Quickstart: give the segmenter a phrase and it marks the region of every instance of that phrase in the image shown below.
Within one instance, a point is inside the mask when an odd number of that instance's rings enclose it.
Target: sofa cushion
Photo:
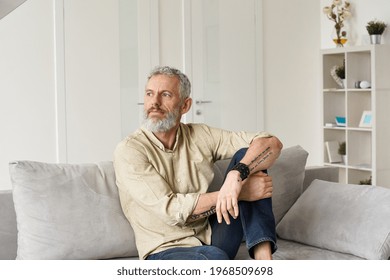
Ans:
[[[376,186],[358,185],[335,183],[319,180],[314,180],[308,188],[286,214],[277,227],[277,233],[279,237],[317,247],[358,256],[367,259],[388,259],[390,255],[390,189]]]
[[[308,155],[308,152],[299,146],[292,146],[282,150],[281,154],[273,166],[269,170],[269,175],[272,176],[273,182],[273,193],[272,197],[273,209],[276,224],[278,224],[282,218],[302,193],[302,189],[305,172],[305,168]]]
[[[13,195],[17,220],[18,236],[18,244],[17,259],[101,259],[121,257],[137,256],[132,228],[123,213],[120,204],[112,162],[103,162],[99,164],[54,164],[25,161],[10,163],[10,174],[13,187]]]
[[[343,253],[325,249],[312,246],[288,240],[279,239],[277,240],[278,250],[271,256],[275,260],[364,260],[357,256],[350,254]]]

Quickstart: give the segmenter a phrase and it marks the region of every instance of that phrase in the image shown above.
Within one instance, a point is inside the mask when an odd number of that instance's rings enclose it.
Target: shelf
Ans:
[[[343,163],[324,163],[325,166],[329,166],[341,168],[354,170],[367,171],[371,172],[372,170],[371,166],[367,164],[355,165],[347,165]]]
[[[387,145],[390,141],[390,131],[388,127],[388,116],[390,112],[390,80],[387,75],[390,71],[390,45],[367,45],[369,46],[346,47],[339,49],[321,50],[321,86],[320,90],[322,102],[322,118],[321,122],[323,153],[323,159],[324,165],[339,168],[339,181],[349,183],[357,183],[372,178],[372,184],[390,187],[390,149]],[[330,163],[325,142],[331,142],[346,143],[347,163]],[[334,66],[345,65],[346,88],[340,88],[331,75],[331,71]],[[373,127],[360,127],[362,117],[366,111],[370,111],[373,118]],[[356,88],[355,83],[359,81],[368,81],[372,84],[370,88]],[[336,116],[346,117],[346,126],[337,126],[335,120]],[[329,127],[325,124],[335,124]]]
[[[323,89],[324,94],[325,93],[329,93],[329,92],[331,93],[337,93],[335,92],[344,93],[346,92],[346,89],[341,89],[334,88],[330,89]]]
[[[346,130],[346,127],[335,126],[331,127],[327,126],[322,127],[325,129],[334,130]]]
[[[372,169],[371,165],[367,164],[363,164],[359,165],[356,165],[348,166],[349,169],[361,170],[368,171],[372,171]]]
[[[346,89],[346,91],[351,92],[370,92],[373,90],[370,88],[366,89],[362,89],[358,88],[360,89],[354,88],[350,88],[352,89]]]
[[[325,126],[324,124],[323,129],[330,130],[338,130],[353,131],[370,132],[372,132],[372,128],[367,128],[351,127],[334,126],[333,127]]]
[[[372,128],[368,128],[352,127],[347,127],[346,129],[349,131],[355,131],[368,132],[372,132]]]
[[[324,163],[325,166],[329,166],[343,168],[347,168],[347,166],[345,164],[341,163]]]
[[[340,92],[338,93],[353,92],[370,92],[373,90],[370,88],[366,89],[354,88],[348,88],[344,89],[336,88],[327,88],[322,90],[324,91],[322,92],[326,93],[331,92],[329,93],[333,93]]]

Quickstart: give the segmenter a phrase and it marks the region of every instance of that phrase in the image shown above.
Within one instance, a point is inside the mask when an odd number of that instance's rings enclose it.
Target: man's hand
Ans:
[[[268,169],[280,155],[283,145],[277,137],[273,136],[269,137],[260,137],[253,140],[250,145],[245,155],[240,162],[245,164],[249,167],[250,175],[244,182],[248,182],[249,189],[241,196],[248,200],[256,200],[255,197],[262,197],[265,193],[260,193],[251,188],[253,182],[249,179],[254,175],[253,181],[260,180],[264,183],[268,182],[267,186],[272,185],[272,179],[264,174],[258,173],[262,170]],[[239,172],[235,170],[229,172],[225,181],[219,192],[216,207],[217,220],[220,224],[223,218],[227,224],[230,224],[229,213],[234,219],[239,215],[238,201],[243,184]],[[272,195],[272,189],[271,193],[266,190],[266,196]]]
[[[271,197],[273,189],[272,177],[262,172],[257,172],[246,179],[243,184],[238,172],[234,171],[229,172],[225,181],[219,192],[216,205],[216,209],[217,219],[220,224],[224,219],[227,224],[230,224],[230,219],[229,215],[234,218],[238,217],[239,213],[238,200],[249,201],[256,201],[262,199]]]
[[[239,200],[248,201],[254,201],[271,197],[273,189],[272,177],[260,171],[256,173],[251,175],[245,182],[243,186],[239,196]]]
[[[230,224],[230,219],[229,214],[234,218],[238,217],[239,212],[238,203],[238,198],[240,194],[242,187],[243,182],[241,180],[239,172],[235,170],[228,173],[224,183],[220,189],[217,200],[216,205],[216,209],[217,219],[220,224],[223,218],[227,224]]]

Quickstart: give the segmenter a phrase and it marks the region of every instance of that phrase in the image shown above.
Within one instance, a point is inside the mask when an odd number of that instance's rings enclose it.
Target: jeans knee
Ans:
[[[234,154],[233,158],[235,162],[239,162],[245,155],[247,151],[248,148],[242,148],[240,149]]]

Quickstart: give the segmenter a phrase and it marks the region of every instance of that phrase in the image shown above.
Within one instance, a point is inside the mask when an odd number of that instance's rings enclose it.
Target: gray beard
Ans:
[[[154,120],[150,118],[148,118],[147,113],[148,112],[144,111],[144,119],[143,124],[146,129],[154,133],[157,133],[166,132],[173,128],[176,124],[176,121],[179,115],[179,110],[176,110],[168,113],[166,118],[161,120]]]

